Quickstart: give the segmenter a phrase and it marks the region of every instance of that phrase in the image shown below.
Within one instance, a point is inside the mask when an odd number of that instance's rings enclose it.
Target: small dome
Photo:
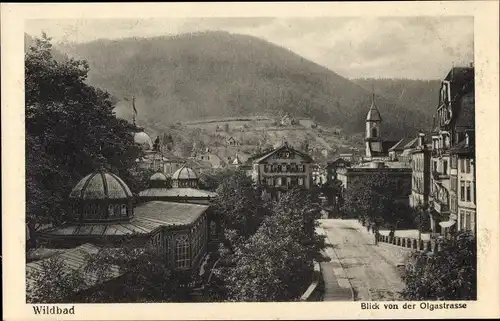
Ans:
[[[119,177],[114,174],[106,172],[96,172],[86,176],[77,183],[71,192],[69,197],[75,199],[90,200],[94,199],[98,200],[103,199],[123,199],[132,198],[133,195],[129,188]]]
[[[149,135],[148,136],[145,132],[141,131],[134,134],[134,142],[139,145],[145,149],[152,149],[153,147],[153,143]]]
[[[164,173],[160,172],[158,172],[154,174],[150,177],[150,180],[155,181],[167,181],[167,177]]]
[[[193,170],[190,168],[186,167],[186,165],[184,165],[176,171],[172,176],[172,179],[175,180],[189,180],[198,179],[198,177],[194,170]]]

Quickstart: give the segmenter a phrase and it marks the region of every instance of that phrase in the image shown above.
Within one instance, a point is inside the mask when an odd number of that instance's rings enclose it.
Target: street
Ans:
[[[404,285],[396,268],[398,263],[403,263],[405,256],[409,254],[410,250],[382,243],[374,246],[374,236],[367,232],[365,228],[355,220],[327,219],[321,219],[320,223],[333,247],[333,251],[325,251],[332,259],[340,263],[343,269],[342,273],[349,283],[353,288],[355,300],[366,301],[390,301],[399,299],[398,293]],[[324,276],[326,287],[331,283],[338,283],[338,279],[342,279],[342,275],[334,270],[337,280],[331,277],[331,271],[327,270]],[[325,300],[329,299],[325,295]]]

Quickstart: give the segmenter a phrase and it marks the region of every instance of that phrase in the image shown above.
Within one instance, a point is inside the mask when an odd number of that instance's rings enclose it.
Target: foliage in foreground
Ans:
[[[214,274],[207,292],[213,301],[251,301],[255,302],[274,301],[290,301],[297,300],[303,293],[311,280],[313,265],[313,260],[325,260],[320,252],[325,246],[323,238],[315,233],[316,221],[320,214],[319,201],[316,194],[311,194],[296,190],[284,194],[278,202],[265,201],[259,198],[259,207],[268,209],[268,214],[264,216],[256,231],[248,235],[242,235],[236,230],[231,230],[226,233],[225,246],[220,247],[221,258],[220,264],[214,269]]]
[[[449,240],[443,240],[441,251],[434,254],[420,253],[413,254],[407,266],[407,270],[404,279],[406,286],[401,295],[407,300],[475,300],[477,295],[477,272],[476,268],[477,262],[476,239],[471,233],[459,233],[456,237]]]

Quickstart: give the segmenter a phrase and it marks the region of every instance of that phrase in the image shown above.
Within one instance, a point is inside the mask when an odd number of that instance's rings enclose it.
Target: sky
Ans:
[[[25,32],[33,36],[39,36],[43,30],[56,42],[87,42],[102,38],[113,39],[132,37],[149,37],[212,30],[221,30],[233,33],[252,35],[282,46],[347,78],[398,78],[421,79],[442,79],[452,66],[465,66],[473,62],[474,50],[473,46],[474,34],[472,17],[437,17],[383,17],[371,18],[367,17],[270,18],[154,18],[137,20],[133,19],[53,20],[27,20]]]

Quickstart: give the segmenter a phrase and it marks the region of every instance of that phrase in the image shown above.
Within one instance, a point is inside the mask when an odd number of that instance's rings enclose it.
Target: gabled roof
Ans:
[[[260,163],[275,154],[282,151],[289,151],[293,153],[297,154],[303,157],[305,161],[309,162],[313,162],[313,159],[308,155],[307,154],[300,151],[294,149],[289,146],[288,143],[284,143],[282,146],[275,149],[266,154],[259,158],[253,161],[253,163]]]
[[[411,145],[415,143],[417,140],[417,138],[405,137],[404,137],[395,144],[388,150],[391,151],[403,151],[403,150],[408,148],[412,148]]]

